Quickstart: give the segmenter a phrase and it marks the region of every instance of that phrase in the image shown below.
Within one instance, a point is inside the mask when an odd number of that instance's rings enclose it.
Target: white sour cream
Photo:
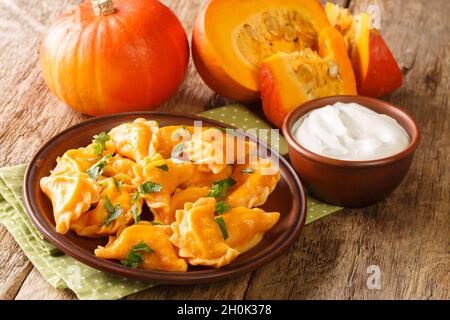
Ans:
[[[394,155],[406,149],[410,142],[409,136],[396,120],[386,115],[377,113],[370,109],[355,103],[343,103],[340,102],[311,111],[296,122],[293,128],[294,135],[299,144],[310,151],[323,156],[343,160],[351,160],[355,161],[380,159]]]

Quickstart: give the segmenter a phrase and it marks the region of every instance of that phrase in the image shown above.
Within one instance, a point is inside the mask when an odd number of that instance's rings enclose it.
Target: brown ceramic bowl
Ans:
[[[283,133],[288,142],[290,161],[308,190],[317,198],[328,203],[348,207],[361,207],[376,203],[391,194],[404,178],[411,164],[414,154],[419,142],[420,134],[418,126],[412,117],[402,110],[384,101],[373,98],[358,96],[333,96],[310,101],[291,111],[286,118],[283,125]],[[295,139],[292,132],[293,127],[298,120],[312,110],[336,103],[337,102],[349,103],[353,102],[358,103],[379,113],[387,115],[397,120],[400,125],[405,129],[410,138],[410,145],[403,151],[395,155],[377,160],[361,161],[338,160],[322,156],[305,149]]]
[[[26,171],[24,179],[24,198],[28,213],[34,224],[47,239],[63,252],[96,269],[116,274],[125,277],[165,284],[193,284],[228,279],[235,277],[255,269],[272,260],[278,256],[289,247],[298,235],[304,223],[306,214],[306,200],[304,190],[294,171],[285,159],[272,150],[268,149],[268,155],[279,158],[281,180],[262,208],[269,211],[278,211],[282,214],[278,222],[264,237],[260,244],[251,250],[241,255],[229,265],[218,269],[191,267],[187,273],[154,271],[139,269],[133,269],[112,261],[99,259],[92,253],[96,247],[107,243],[107,238],[99,239],[92,239],[80,237],[71,231],[65,235],[58,234],[55,230],[55,224],[52,212],[52,206],[50,201],[40,189],[39,182],[41,178],[48,175],[50,170],[55,166],[57,156],[61,155],[68,149],[84,146],[90,143],[92,136],[127,121],[131,121],[139,117],[156,120],[163,126],[180,124],[185,125],[193,125],[195,120],[202,120],[205,126],[225,127],[224,124],[197,116],[157,112],[135,112],[94,118],[78,124],[63,131],[51,139],[43,146],[39,150],[31,161]]]

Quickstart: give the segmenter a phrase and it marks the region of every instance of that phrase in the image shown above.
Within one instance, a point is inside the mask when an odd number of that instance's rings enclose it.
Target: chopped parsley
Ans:
[[[232,206],[223,201],[219,201],[221,202],[217,202],[215,207],[217,215],[218,214],[222,214],[230,210]]]
[[[94,153],[97,155],[102,156],[104,151],[106,148],[105,143],[111,139],[111,138],[106,132],[102,132],[95,136],[94,135],[94,140],[95,144],[94,149]]]
[[[121,263],[126,266],[128,266],[132,268],[138,268],[141,263],[144,262],[144,253],[155,253],[155,251],[151,249],[148,245],[141,241],[140,243],[132,247],[130,251],[124,260],[121,260]]]
[[[224,240],[228,239],[228,237],[229,237],[227,228],[225,222],[222,217],[217,217],[215,219],[219,226],[223,236]]]
[[[103,171],[106,166],[106,159],[112,156],[113,155],[109,154],[100,159],[100,160],[90,167],[87,171],[88,174],[92,179],[97,180],[99,176],[103,173]]]
[[[163,225],[163,223],[156,220],[154,220],[150,222],[152,223],[150,224],[155,225]]]
[[[164,165],[156,166],[156,168],[158,168],[164,171],[168,171],[169,169],[168,165],[166,164],[162,164]]]
[[[207,196],[209,197],[213,197],[219,200],[223,200],[224,199],[229,188],[235,185],[236,181],[235,180],[231,178],[227,178],[222,180],[213,182],[212,188],[211,189]]]
[[[133,194],[132,201],[133,203],[137,203],[137,202],[139,198],[139,192],[137,191]]]
[[[140,221],[139,208],[136,202],[135,204],[133,204],[130,210],[132,214],[135,224],[139,223]]]
[[[118,181],[114,176],[113,179],[114,183],[118,191],[120,191],[121,186],[122,186],[125,179],[125,177],[124,175],[120,181]]]
[[[248,174],[254,173],[254,169],[250,168],[246,168],[242,170],[241,169],[241,173]]]
[[[144,194],[151,193],[155,193],[161,191],[162,187],[162,185],[158,183],[150,182],[152,181],[148,181],[144,183],[140,185],[139,185],[138,189],[140,193]]]
[[[132,202],[133,204],[130,210],[130,211],[132,214],[135,224],[139,223],[140,221],[140,215],[138,203],[139,197],[139,193],[137,192],[135,192],[132,198]]]
[[[105,196],[104,201],[105,208],[106,210],[109,214],[109,216],[105,218],[105,222],[103,223],[107,226],[109,226],[112,221],[116,219],[122,214],[123,210],[118,203],[116,206],[113,206],[111,202],[107,196]]]

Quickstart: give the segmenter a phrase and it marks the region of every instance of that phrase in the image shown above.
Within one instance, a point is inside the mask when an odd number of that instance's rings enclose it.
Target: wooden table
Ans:
[[[192,286],[158,286],[127,298],[132,299],[450,299],[450,108],[449,104],[450,78],[450,26],[448,16],[450,0],[352,0],[343,2],[354,12],[365,10],[371,3],[379,3],[382,15],[382,33],[396,56],[405,76],[405,85],[386,99],[397,105],[402,106],[416,118],[422,129],[423,138],[410,171],[400,188],[386,201],[364,209],[344,210],[305,227],[299,238],[286,254],[256,271],[227,282]],[[1,0],[0,8],[0,166],[26,163],[41,144],[59,131],[86,118],[68,108],[49,92],[41,77],[38,61],[38,50],[40,35],[54,18],[76,2],[67,0],[53,1]],[[0,299],[75,299],[71,291],[53,289],[27,259],[6,229],[0,225]],[[225,103],[224,99],[214,94],[200,79],[191,62],[188,75],[182,87],[161,109],[166,110],[193,113]],[[177,13],[189,34],[196,14],[206,0],[165,0],[166,4]],[[381,289],[368,289],[367,282],[371,265],[378,266],[381,273]]]

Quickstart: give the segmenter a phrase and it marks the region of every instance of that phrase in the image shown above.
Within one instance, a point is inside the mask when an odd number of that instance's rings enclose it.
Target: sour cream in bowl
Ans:
[[[294,127],[294,135],[297,142],[306,149],[323,156],[343,160],[357,161],[366,160],[376,160],[394,155],[406,149],[410,143],[410,139],[407,133],[395,119],[387,115],[378,113],[360,104],[354,102],[350,103],[337,102],[332,105],[328,105],[311,111],[298,120]]]
[[[420,130],[413,118],[401,109],[385,101],[373,98],[360,96],[334,96],[312,100],[291,111],[283,122],[283,134],[288,142],[289,156],[291,163],[311,194],[325,202],[346,207],[360,207],[369,205],[384,199],[395,190],[407,174],[420,139]]]

